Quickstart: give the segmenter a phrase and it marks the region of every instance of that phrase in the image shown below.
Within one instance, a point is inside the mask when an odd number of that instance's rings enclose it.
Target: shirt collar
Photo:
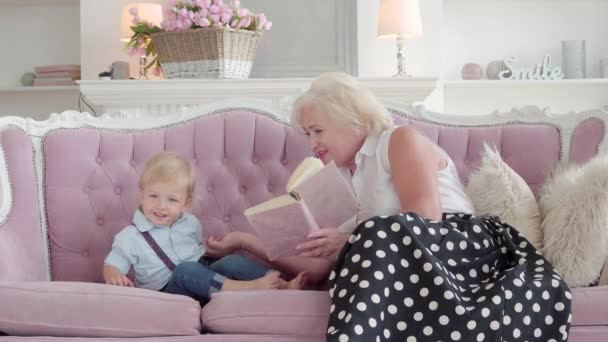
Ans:
[[[166,227],[164,226],[157,226],[153,224],[146,218],[141,209],[137,209],[134,214],[133,221],[134,226],[141,232],[151,231],[150,230],[156,227]],[[183,214],[173,223],[172,227],[176,225],[185,220],[185,215]]]
[[[378,141],[378,136],[376,135],[368,135],[364,143],[358,152],[364,155],[369,156],[374,156],[376,152]]]

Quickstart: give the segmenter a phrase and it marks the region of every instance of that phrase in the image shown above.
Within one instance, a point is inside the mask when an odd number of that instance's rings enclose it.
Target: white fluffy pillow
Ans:
[[[597,280],[608,252],[608,157],[604,156],[595,158],[580,167],[575,166],[555,172],[546,181],[542,188],[539,203],[543,218],[541,227],[544,233],[544,255],[558,270],[563,276],[566,282],[573,287],[589,285]]]
[[[524,179],[520,176],[503,161],[498,151],[485,145],[485,150],[479,170],[471,175],[466,190],[473,203],[477,215],[490,215],[497,216],[502,220],[515,228],[537,248],[541,248],[543,239],[540,227],[541,221],[539,207],[532,191]]]

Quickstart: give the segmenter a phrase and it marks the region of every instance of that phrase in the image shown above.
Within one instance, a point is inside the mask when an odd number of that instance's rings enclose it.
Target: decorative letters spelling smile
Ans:
[[[533,67],[516,68],[512,65],[515,60],[515,57],[509,57],[503,61],[508,69],[500,72],[498,76],[500,80],[553,80],[562,79],[564,76],[561,66],[551,67],[551,59],[550,55],[545,55],[542,62],[537,64]]]

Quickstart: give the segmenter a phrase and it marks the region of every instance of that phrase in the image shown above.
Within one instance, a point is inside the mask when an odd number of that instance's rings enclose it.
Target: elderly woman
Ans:
[[[294,104],[293,121],[308,136],[309,146],[315,155],[325,163],[333,161],[341,168],[346,179],[350,182],[360,204],[357,225],[324,228],[299,245],[300,256],[277,260],[273,266],[296,273],[306,271],[311,278],[318,280],[326,277],[332,265],[334,269],[329,276],[332,303],[327,333],[328,340],[345,341],[397,340],[402,341],[468,341],[527,340],[566,341],[569,327],[571,295],[567,286],[546,260],[512,227],[493,217],[475,217],[470,199],[466,195],[454,164],[446,153],[413,126],[395,126],[390,115],[374,96],[355,79],[343,73],[328,73],[320,76]],[[265,254],[254,236],[234,232],[220,241],[209,240],[209,248],[221,254],[242,247],[265,259]]]

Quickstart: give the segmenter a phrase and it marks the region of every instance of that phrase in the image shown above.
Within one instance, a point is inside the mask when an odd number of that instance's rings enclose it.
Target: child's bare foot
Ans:
[[[284,289],[290,289],[299,290],[303,289],[306,284],[306,276],[307,278],[306,272],[303,272],[298,274],[295,278],[288,282],[286,281],[282,281],[282,285],[281,288]]]
[[[281,287],[281,283],[280,274],[277,272],[271,272],[265,276],[254,280],[248,281],[241,281],[226,279],[222,287],[222,291],[237,291],[244,290],[267,289],[278,289]]]

